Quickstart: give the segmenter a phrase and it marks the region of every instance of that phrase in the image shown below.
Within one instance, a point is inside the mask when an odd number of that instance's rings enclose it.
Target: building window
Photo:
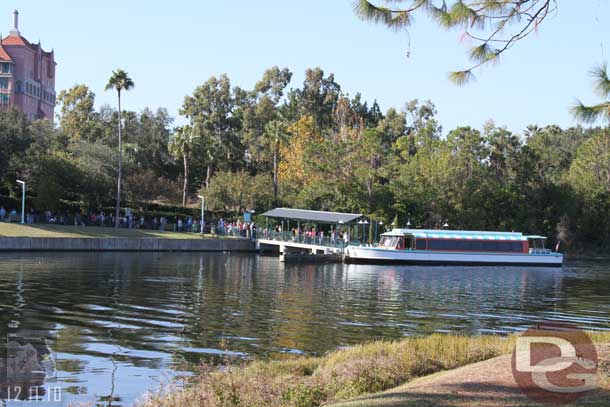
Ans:
[[[16,81],[16,88],[15,92],[18,93],[22,93],[22,82],[20,81]]]
[[[5,77],[0,77],[0,89],[8,89],[9,87],[9,79]]]
[[[9,63],[2,63],[1,66],[1,72],[10,74],[14,73],[14,68],[13,64]]]
[[[7,94],[0,94],[0,104],[4,105],[8,105],[9,103],[9,95]]]

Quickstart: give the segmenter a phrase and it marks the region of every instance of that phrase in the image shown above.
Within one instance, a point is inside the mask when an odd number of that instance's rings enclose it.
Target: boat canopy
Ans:
[[[496,232],[474,231],[439,230],[412,229],[393,229],[392,231],[382,234],[382,236],[411,235],[420,239],[449,239],[472,240],[500,240],[505,241],[509,240],[516,241],[527,241],[528,238],[532,238],[532,236],[525,236],[521,233],[515,232]]]
[[[322,211],[304,210],[300,209],[282,208],[275,208],[264,213],[261,215],[271,218],[275,218],[318,223],[325,224],[346,224],[357,220],[363,216],[362,214],[343,213]]]

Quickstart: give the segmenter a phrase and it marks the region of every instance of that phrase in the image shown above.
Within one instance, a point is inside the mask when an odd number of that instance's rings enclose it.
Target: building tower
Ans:
[[[53,51],[49,52],[44,51],[40,44],[32,44],[22,36],[19,30],[19,11],[13,10],[13,26],[8,36],[0,39],[0,108],[15,108],[23,113],[30,120],[42,119],[53,120],[56,95],[55,90],[55,76],[56,64]]]

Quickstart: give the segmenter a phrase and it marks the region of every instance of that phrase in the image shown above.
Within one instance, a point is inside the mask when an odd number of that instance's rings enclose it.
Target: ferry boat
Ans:
[[[521,233],[469,231],[432,230],[410,229],[395,229],[390,232],[382,234],[378,245],[348,246],[345,251],[346,262],[403,263],[441,265],[505,265],[546,266],[561,267],[563,263],[563,254],[546,248],[546,237],[534,235],[525,235]]]

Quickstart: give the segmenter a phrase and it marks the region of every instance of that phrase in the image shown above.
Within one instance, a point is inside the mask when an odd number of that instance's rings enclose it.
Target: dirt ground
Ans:
[[[499,357],[450,371],[440,373],[413,381],[401,386],[382,393],[372,395],[347,402],[333,405],[333,407],[387,407],[394,406],[417,407],[511,407],[542,406],[528,399],[521,391],[512,375],[511,362],[511,355],[504,355]],[[610,407],[610,380],[602,376],[600,389],[593,391],[569,406],[582,407]],[[610,360],[610,345],[602,345],[597,347],[600,360]]]

